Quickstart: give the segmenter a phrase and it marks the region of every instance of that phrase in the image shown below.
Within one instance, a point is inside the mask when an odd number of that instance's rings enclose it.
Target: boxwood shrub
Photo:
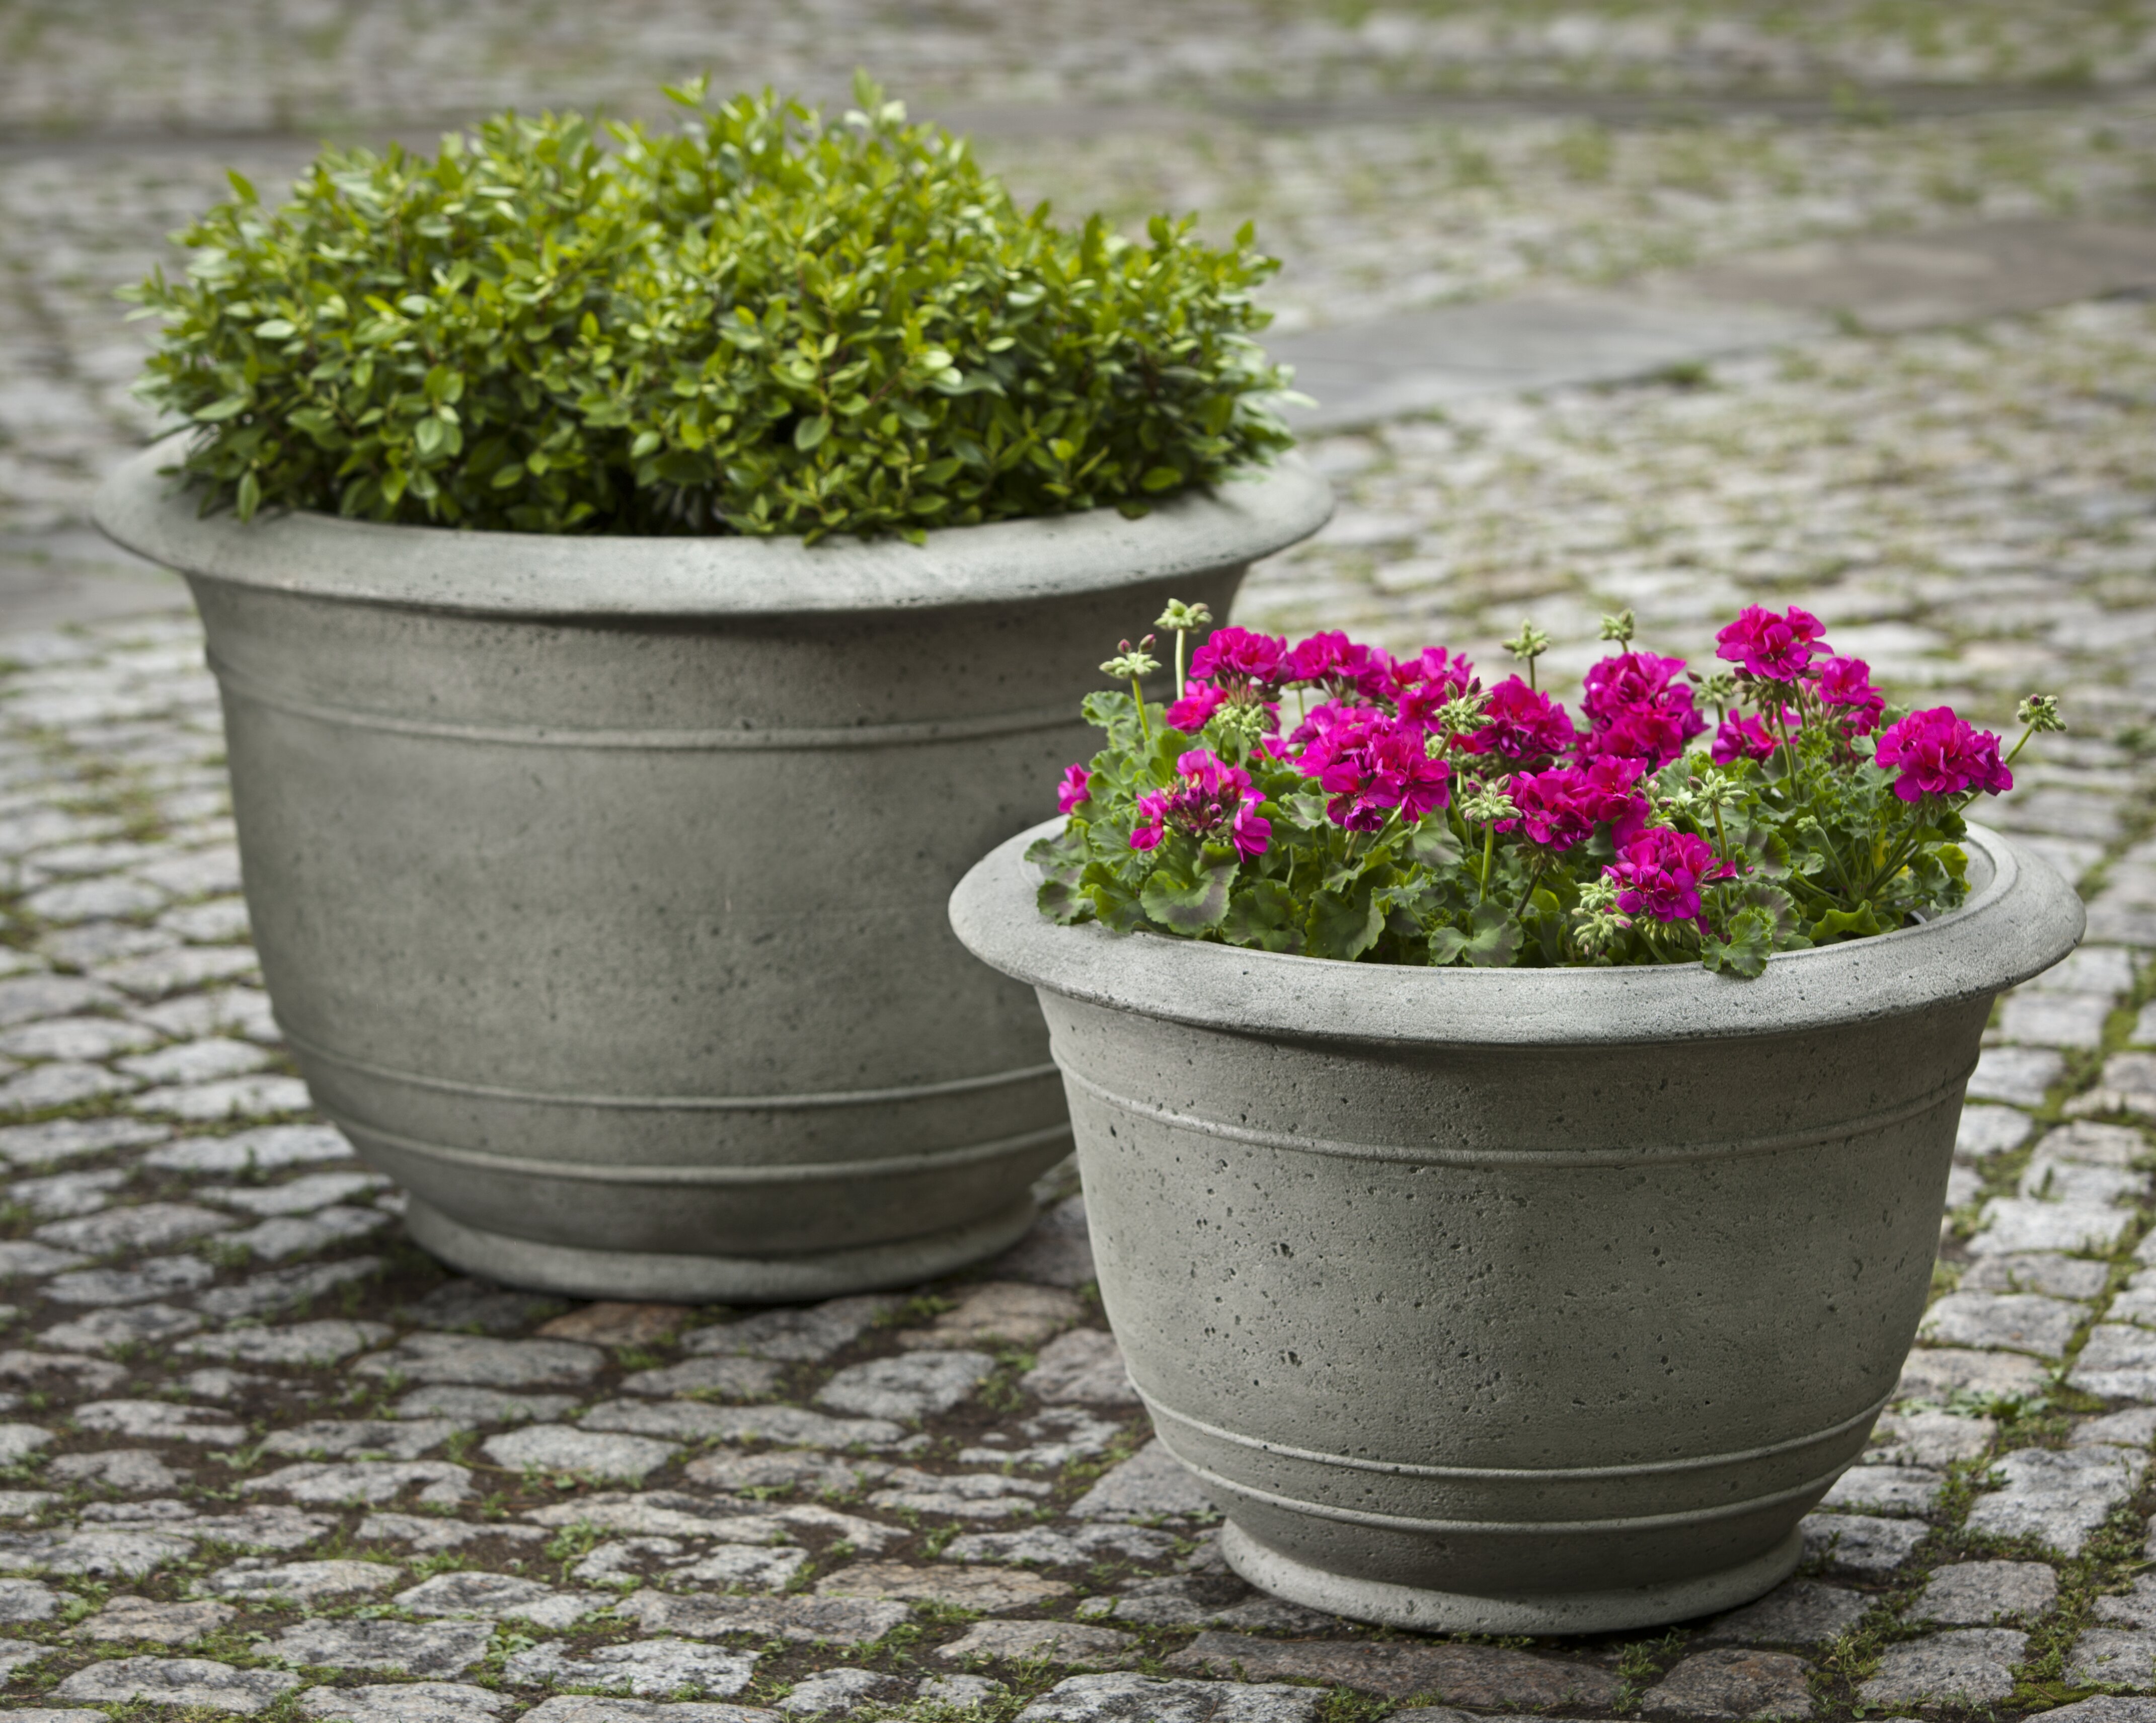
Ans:
[[[184,280],[157,274],[126,294],[165,326],[139,390],[150,403],[192,423],[182,469],[202,480],[205,509],[290,506],[377,520],[540,532],[824,534],[899,532],[1116,505],[1127,510],[1270,456],[1291,440],[1267,402],[1286,381],[1250,338],[1268,320],[1250,295],[1275,268],[1245,228],[1228,249],[1201,241],[1191,221],[1155,218],[1141,243],[1091,218],[1075,230],[1057,225],[1045,203],[1028,213],[942,128],[916,124],[865,79],[839,122],[767,92],[713,105],[700,84],[666,92],[690,111],[678,130],[507,113],[444,140],[438,155],[326,149],[280,208],[267,208],[247,182],[179,237],[193,252]]]

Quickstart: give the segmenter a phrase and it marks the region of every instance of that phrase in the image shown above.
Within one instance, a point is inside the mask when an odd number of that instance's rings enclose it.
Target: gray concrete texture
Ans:
[[[283,1705],[361,1723],[735,1723],[858,1701],[917,1716],[1264,1719],[1397,1704],[1403,1716],[1641,1711],[1703,1717],[1982,1704],[2011,1719],[2066,1698],[2076,1723],[2146,1723],[2143,1469],[2156,1424],[2156,1289],[2142,1163],[2156,1110],[2156,1026],[2143,964],[2156,944],[2156,848],[2148,844],[2156,628],[2156,342],[2140,249],[2156,156],[2148,8],[1642,6],[1616,16],[1543,7],[876,8],[685,7],[241,8],[24,5],[6,13],[0,90],[0,854],[11,895],[0,978],[0,1153],[13,1167],[3,1228],[0,1650],[13,1704],[71,1723],[136,1697],[244,1712],[280,1704],[282,1649],[336,1659]],[[1958,1136],[1933,1290],[1950,1296],[1837,1501],[1806,1516],[1799,1576],[1748,1608],[1680,1631],[1496,1644],[1365,1630],[1247,1589],[1151,1431],[1091,1297],[1084,1201],[1060,1173],[1042,1228],[984,1276],[771,1317],[555,1303],[451,1278],[398,1236],[399,1191],[348,1182],[348,1145],[314,1116],[263,997],[239,885],[221,718],[183,590],[91,535],[91,491],[151,430],[126,397],[145,337],[110,301],[234,167],[271,185],[323,136],[418,138],[493,104],[607,99],[629,110],[695,65],[836,95],[857,62],[977,131],[992,166],[1066,212],[1201,208],[1217,234],[1250,217],[1286,266],[1265,292],[1280,342],[1399,315],[1435,332],[1391,356],[1446,389],[1434,415],[1379,418],[1310,445],[1343,505],[1316,542],[1255,567],[1235,620],[1281,630],[1342,626],[1399,648],[1442,641],[1502,670],[1502,640],[1530,610],[1559,642],[1542,667],[1562,682],[1597,656],[1599,613],[1632,607],[1650,644],[1698,656],[1739,603],[1806,603],[1903,699],[1951,701],[1999,726],[2032,686],[2062,693],[2073,731],[2024,758],[1994,821],[2054,860],[2089,903],[2089,942],[1996,1015]],[[1760,339],[1576,369],[1579,336],[1684,326],[1679,301],[1796,320]],[[445,1566],[520,1582],[496,1618],[414,1614],[395,1602]],[[389,1586],[336,1589],[357,1557],[392,1570]],[[903,1395],[921,1423],[830,1404]],[[1548,305],[1629,306],[1566,326]]]

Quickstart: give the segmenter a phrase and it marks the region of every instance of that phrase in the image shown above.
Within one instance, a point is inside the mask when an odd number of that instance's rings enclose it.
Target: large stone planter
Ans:
[[[983,970],[950,937],[943,903],[973,858],[1040,813],[1061,767],[1096,746],[1076,706],[1119,637],[1138,633],[1171,595],[1227,609],[1248,562],[1314,531],[1332,505],[1324,481],[1294,463],[1127,521],[1114,511],[934,533],[927,544],[531,536],[379,526],[309,515],[205,520],[157,474],[169,446],[131,460],[100,493],[97,520],[109,536],[189,578],[221,689],[249,911],[275,1013],[321,1110],[411,1193],[411,1230],[433,1253],[470,1272],[568,1294],[734,1301],[813,1297],[936,1275],[998,1250],[1030,1223],[1029,1182],[1067,1151],[1069,1125],[1038,1013],[1023,988]]]
[[[1599,1631],[1685,1618],[1763,1593],[1799,1561],[1798,1520],[1856,1457],[1892,1393],[1926,1301],[1959,1109],[1994,995],[2057,961],[2080,937],[2082,906],[2050,867],[1988,830],[1974,833],[1971,900],[1928,926],[1773,960],[1752,983],[1685,967],[1491,971],[1352,965],[1050,923],[1037,915],[1024,845],[1046,827],[1006,843],[968,874],[952,901],[959,937],[993,967],[1037,987],[1070,1102],[1104,1304],[1160,1436],[1228,1515],[1227,1557],[1251,1582],[1312,1607],[1405,1627],[1502,1633]]]

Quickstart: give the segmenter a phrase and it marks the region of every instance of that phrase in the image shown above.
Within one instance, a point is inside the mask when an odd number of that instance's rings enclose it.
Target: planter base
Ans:
[[[1037,1217],[1033,1197],[1027,1194],[994,1214],[963,1227],[866,1247],[767,1258],[600,1250],[543,1243],[469,1227],[415,1197],[409,1202],[406,1224],[415,1243],[451,1267],[503,1284],[578,1298],[649,1300],[682,1303],[778,1303],[810,1300],[910,1285],[942,1276],[999,1253],[1025,1234]]]
[[[1598,1633],[1679,1622],[1731,1608],[1755,1599],[1789,1576],[1802,1558],[1802,1537],[1797,1530],[1765,1555],[1713,1574],[1635,1588],[1535,1596],[1478,1597],[1357,1578],[1312,1567],[1262,1544],[1231,1520],[1222,1530],[1222,1551],[1229,1565],[1250,1583],[1295,1602],[1355,1620],[1430,1632],[1536,1635]]]

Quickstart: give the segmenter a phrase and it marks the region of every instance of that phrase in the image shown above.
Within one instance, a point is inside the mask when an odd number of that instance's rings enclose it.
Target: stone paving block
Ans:
[[[265,1453],[327,1458],[356,1457],[415,1460],[471,1424],[460,1420],[443,1418],[429,1420],[326,1419],[312,1421],[270,1433],[260,1444]]]
[[[2067,1685],[2112,1685],[2147,1691],[2156,1688],[2156,1632],[2101,1627],[2084,1632],[2071,1649],[2063,1676]]]
[[[2072,1115],[2130,1114],[2146,1118],[2156,1118],[2156,1053],[2129,1051],[2112,1054],[2106,1060],[2095,1087],[2070,1101],[2067,1110]]]
[[[2104,1322],[2094,1328],[2066,1378],[2068,1386],[2107,1398],[2156,1401],[2156,1331],[2123,1323]]]
[[[1057,1287],[1078,1288],[1096,1278],[1083,1197],[1074,1195],[1045,1208],[1033,1229],[1016,1245],[989,1265],[991,1272],[998,1279]]]
[[[464,1684],[424,1681],[362,1685],[352,1688],[316,1686],[300,1695],[296,1705],[302,1714],[322,1723],[494,1723],[515,1701],[507,1695]]]
[[[215,1278],[215,1269],[200,1259],[191,1255],[150,1259],[131,1269],[94,1269],[73,1271],[55,1276],[45,1285],[44,1295],[63,1304],[95,1306],[119,1305],[177,1296],[203,1288]]]
[[[141,1086],[141,1079],[116,1073],[103,1066],[77,1061],[59,1060],[33,1066],[0,1083],[0,1111],[28,1112],[70,1105],[104,1096],[125,1095]]]
[[[630,1594],[616,1607],[619,1614],[639,1622],[646,1633],[673,1633],[697,1638],[744,1633],[779,1637],[798,1643],[827,1640],[841,1645],[873,1643],[910,1618],[911,1609],[905,1603],[839,1597],[776,1597],[670,1596],[644,1591]]]
[[[895,1562],[858,1562],[820,1578],[815,1587],[817,1595],[932,1602],[991,1614],[1040,1604],[1071,1593],[1068,1584],[1019,1571],[939,1563],[919,1566]]]
[[[1240,1668],[1241,1679],[1261,1682],[1271,1679],[1316,1680],[1399,1699],[1424,1693],[1463,1705],[1543,1710],[1564,1705],[1602,1709],[1615,1696],[1619,1680],[1612,1671],[1491,1647],[1343,1640],[1277,1641],[1209,1630],[1165,1661],[1172,1671],[1226,1675]]]
[[[1023,1466],[1060,1469],[1075,1461],[1104,1453],[1122,1433],[1122,1426],[1096,1416],[1081,1405],[1051,1406],[1004,1429],[985,1432],[978,1444],[961,1449],[956,1458],[963,1464]]]
[[[420,1623],[378,1620],[310,1620],[276,1634],[277,1654],[292,1665],[392,1670],[418,1677],[451,1677],[463,1673],[484,1658],[492,1632],[491,1623],[444,1622]]]
[[[2002,1561],[1964,1562],[1937,1567],[1909,1611],[1912,1619],[1937,1621],[1955,1625],[1989,1626],[2000,1620],[2029,1623],[2049,1609],[2056,1600],[2058,1588],[2056,1572],[2044,1563]]]
[[[59,1596],[49,1587],[33,1580],[8,1579],[0,1581],[0,1623],[21,1624],[50,1620],[59,1608]]]
[[[1807,1515],[1800,1523],[1805,1560],[1824,1559],[1830,1567],[1870,1577],[1891,1573],[1903,1562],[1930,1530],[1922,1521],[1858,1515],[1815,1513]]]
[[[889,1447],[900,1442],[906,1433],[901,1425],[881,1418],[834,1418],[792,1406],[769,1404],[729,1407],[685,1401],[637,1403],[616,1401],[594,1406],[580,1421],[582,1428],[660,1437],[707,1440],[768,1441],[829,1449]]]
[[[243,1365],[321,1367],[338,1363],[389,1338],[393,1331],[382,1323],[324,1320],[278,1327],[238,1328],[184,1341],[173,1349],[179,1356],[214,1358]]]
[[[301,1678],[285,1670],[262,1669],[241,1669],[208,1659],[141,1657],[99,1662],[75,1672],[54,1690],[60,1698],[95,1705],[143,1701],[157,1705],[251,1715],[265,1708],[282,1695],[303,1685]]]
[[[1133,1674],[1108,1673],[1070,1677],[1019,1712],[1016,1723],[1316,1723],[1326,1699],[1323,1690],[1276,1683],[1229,1683],[1168,1679]]]
[[[556,1421],[578,1404],[574,1396],[519,1393],[479,1387],[444,1384],[421,1387],[399,1399],[392,1410],[397,1418],[424,1420],[448,1418],[475,1425]]]
[[[386,1563],[340,1560],[275,1563],[250,1557],[196,1582],[195,1590],[211,1597],[249,1602],[286,1598],[308,1608],[342,1597],[359,1597],[393,1589],[401,1577],[400,1570]]]
[[[2121,1168],[2055,1159],[2047,1151],[2047,1146],[2041,1143],[2019,1181],[2020,1195],[2066,1205],[2111,1206],[2133,1203],[2149,1193],[2150,1174]]]
[[[1877,1673],[1859,1687],[1859,1697],[1866,1704],[1899,1706],[1936,1702],[1973,1706],[2005,1700],[2014,1690],[2012,1667],[2026,1649],[2027,1634],[2003,1628],[1976,1628],[1943,1633],[1917,1642],[1889,1647],[1881,1657]]]
[[[993,1356],[971,1350],[919,1351],[908,1356],[880,1359],[846,1367],[834,1374],[816,1397],[818,1403],[839,1411],[877,1419],[907,1421],[949,1411],[970,1397],[974,1390],[996,1368]]]
[[[1995,1421],[1987,1418],[1968,1418],[1938,1409],[1881,1413],[1861,1460],[1864,1465],[1901,1465],[1938,1469],[1958,1460],[1973,1459],[1983,1454],[1998,1430]]]
[[[1871,1600],[1862,1592],[1815,1581],[1790,1579],[1753,1602],[1717,1618],[1693,1643],[1701,1646],[1718,1644],[1817,1645],[1838,1637],[1853,1627],[1870,1608]]]
[[[108,1208],[93,1214],[47,1223],[34,1231],[38,1241],[53,1248],[96,1256],[122,1250],[162,1250],[233,1227],[232,1218],[193,1204],[155,1201],[133,1207]]]
[[[234,1175],[254,1171],[264,1172],[317,1162],[345,1161],[352,1158],[352,1149],[339,1131],[324,1125],[286,1125],[258,1128],[223,1136],[190,1137],[156,1150],[144,1157],[143,1165],[154,1169],[188,1173]]]
[[[450,1617],[495,1620],[514,1618],[557,1630],[567,1629],[586,1615],[608,1608],[614,1600],[612,1595],[566,1592],[518,1576],[486,1572],[440,1573],[396,1595],[392,1602],[405,1613],[425,1617]]]
[[[406,1336],[391,1350],[362,1361],[354,1367],[356,1374],[376,1378],[395,1375],[413,1382],[438,1382],[501,1388],[574,1386],[588,1381],[603,1369],[607,1361],[603,1351],[578,1343],[555,1340],[509,1341],[459,1335],[422,1333]]]
[[[2041,1360],[2024,1355],[1958,1348],[1920,1346],[1907,1355],[1896,1392],[1897,1399],[1944,1400],[1958,1391],[1965,1390],[1989,1396],[2036,1397],[2045,1392],[2050,1379],[2050,1369]]]
[[[355,1536],[359,1542],[403,1542],[410,1546],[414,1553],[424,1556],[460,1548],[471,1543],[497,1538],[527,1545],[542,1541],[547,1534],[534,1527],[503,1523],[474,1524],[433,1515],[413,1515],[392,1512],[372,1512],[362,1520]]]
[[[1956,1156],[1968,1161],[1979,1161],[2020,1146],[2027,1138],[2035,1126],[2027,1115],[2009,1106],[1973,1102],[1964,1106],[1958,1122],[1956,1143]]]
[[[105,1119],[91,1120],[59,1120],[35,1125],[0,1128],[0,1156],[18,1167],[37,1167],[76,1158],[115,1148],[138,1147],[162,1141],[172,1134],[169,1127],[133,1120]]]
[[[724,1697],[740,1692],[751,1680],[758,1654],[725,1649],[673,1637],[597,1646],[580,1654],[570,1653],[559,1641],[548,1642],[513,1654],[504,1666],[504,1677],[513,1683],[594,1687],[642,1697],[670,1695],[684,1691]]]
[[[116,1069],[148,1082],[167,1084],[191,1084],[254,1073],[273,1062],[276,1055],[256,1044],[218,1036],[209,1036],[116,1059]]]
[[[2150,1145],[2140,1131],[2131,1128],[2080,1120],[2048,1131],[2038,1144],[2039,1155],[2047,1159],[2081,1162],[2113,1168],[2131,1168],[2150,1156]],[[2146,1186],[2137,1190],[2145,1195]]]
[[[104,1608],[69,1630],[67,1638],[85,1642],[152,1643],[177,1647],[189,1644],[224,1626],[237,1613],[230,1606],[213,1602],[160,1602],[125,1594],[111,1598]]]
[[[196,1192],[203,1201],[244,1209],[263,1217],[306,1213],[388,1187],[389,1181],[379,1175],[362,1172],[311,1172],[279,1184],[261,1186],[216,1186],[202,1187]]]
[[[0,1054],[14,1059],[97,1061],[156,1045],[161,1038],[154,1028],[122,1018],[92,1017],[55,1018],[19,1026],[0,1033]]]
[[[639,1371],[624,1377],[620,1385],[624,1391],[639,1395],[660,1396],[707,1392],[737,1400],[762,1399],[774,1392],[784,1368],[773,1361],[738,1356],[713,1355],[690,1359],[673,1367]]]
[[[787,1591],[811,1557],[804,1547],[786,1545],[751,1546],[722,1546],[701,1558],[670,1568],[666,1577],[670,1583],[712,1587],[730,1591],[745,1588],[774,1592]]]
[[[246,1439],[246,1427],[225,1421],[204,1408],[168,1402],[127,1399],[85,1402],[75,1408],[75,1420],[81,1428],[95,1433],[118,1434],[141,1439],[187,1442],[213,1448],[235,1448]]]
[[[0,1570],[110,1580],[139,1578],[192,1553],[192,1539],[165,1531],[87,1531],[0,1533]]]
[[[788,1716],[846,1715],[869,1704],[895,1702],[912,1697],[913,1685],[889,1675],[857,1668],[840,1667],[813,1672],[802,1679],[779,1704],[779,1711]]]
[[[55,1249],[45,1245],[21,1240],[0,1241],[0,1279],[44,1276],[78,1267],[88,1259],[79,1254]]]
[[[564,1339],[611,1347],[643,1346],[673,1335],[694,1313],[687,1305],[600,1300],[548,1320],[536,1331],[540,1337]]]
[[[993,1473],[932,1474],[906,1468],[894,1468],[869,1496],[870,1505],[893,1513],[909,1512],[973,1519],[1004,1519],[1017,1514],[1030,1515],[1053,1489],[1049,1484]]]
[[[2078,1422],[2069,1434],[2069,1444],[2073,1446],[2103,1445],[2146,1449],[2156,1438],[2156,1408],[2138,1407]]]
[[[2132,1230],[2135,1218],[2131,1210],[2099,1205],[2016,1197],[1992,1199],[1981,1212],[1982,1230],[1969,1241],[1969,1250],[1976,1256],[2038,1251],[2109,1252]]]
[[[326,1505],[377,1505],[394,1500],[417,1485],[419,1502],[453,1507],[470,1495],[470,1472],[465,1468],[445,1461],[300,1462],[241,1483],[243,1492],[285,1495],[295,1501]]]
[[[1957,1291],[1935,1301],[1926,1313],[1919,1329],[1919,1339],[1931,1344],[2029,1352],[2048,1357],[2059,1357],[2088,1313],[2082,1305],[2032,1294],[1993,1294],[1978,1291]]]
[[[1642,1697],[1641,1708],[1649,1715],[1707,1720],[1723,1723],[1743,1719],[1810,1718],[1812,1710],[1806,1667],[1801,1659],[1789,1654],[1742,1649],[1707,1650],[1686,1657]]]
[[[1964,1525],[1971,1534],[2005,1538],[2030,1536],[2066,1556],[2078,1554],[2087,1537],[2117,1504],[2132,1496],[2147,1465],[2148,1456],[2118,1449],[2087,1448],[2059,1452],[2039,1449],[2020,1449],[2002,1457],[1995,1469],[2005,1476],[2005,1488],[1979,1496],[1969,1512]]]
[[[1946,1481],[1940,1474],[1914,1466],[1858,1466],[1845,1472],[1829,1490],[1820,1503],[1821,1509],[1853,1510],[1894,1515],[1921,1515],[1934,1507]]]
[[[2108,995],[2046,992],[2010,996],[2002,1011],[1999,1031],[2006,1041],[2023,1045],[2057,1049],[2089,1049],[2099,1045],[2113,1001]]]
[[[1081,1328],[1060,1336],[1038,1351],[1035,1367],[1019,1378],[1022,1388],[1050,1404],[1082,1403],[1115,1406],[1135,1406],[1141,1403],[1135,1387],[1130,1383],[1119,1343],[1106,1331]]]
[[[1964,1292],[2035,1293],[2066,1300],[2088,1300],[2098,1296],[2108,1283],[2109,1266],[2103,1262],[2070,1257],[2052,1251],[1989,1256],[1971,1262],[1963,1275],[1958,1290]]]
[[[764,1504],[722,1497],[715,1498],[674,1490],[637,1492],[601,1492],[528,1512],[525,1517],[542,1526],[588,1526],[599,1530],[645,1535],[709,1537],[735,1543],[767,1544],[790,1539],[791,1531],[802,1529],[829,1530],[859,1549],[873,1554],[907,1535],[902,1530],[814,1503]]]
[[[2005,1102],[2025,1106],[2040,1106],[2051,1086],[2061,1079],[2064,1067],[2062,1056],[2056,1050],[2005,1047],[1985,1048],[1969,1084],[1967,1092],[1973,1100]]]
[[[898,1343],[911,1350],[946,1350],[998,1344],[1031,1346],[1045,1341],[1083,1319],[1086,1309],[1074,1295],[1060,1288],[1012,1281],[986,1281],[958,1289],[957,1306],[936,1316],[927,1328],[900,1331]]]
[[[651,1471],[669,1464],[680,1451],[674,1444],[634,1435],[594,1433],[561,1425],[527,1425],[485,1440],[483,1451],[496,1464],[518,1470],[534,1469],[638,1483]]]
[[[818,1362],[825,1360],[859,1338],[866,1330],[900,1306],[901,1300],[884,1294],[837,1299],[817,1305],[767,1310],[735,1322],[699,1329],[683,1338],[684,1349],[695,1355],[737,1353],[785,1362]]]
[[[773,1710],[717,1703],[690,1701],[673,1703],[574,1695],[557,1695],[546,1700],[524,1715],[531,1723],[784,1723],[781,1714]]]
[[[1117,1524],[1081,1526],[1067,1531],[1040,1526],[1014,1532],[969,1533],[956,1538],[944,1547],[944,1556],[954,1561],[1062,1567],[1116,1557],[1141,1561],[1160,1560],[1172,1551],[1176,1540],[1163,1531]]]
[[[775,1450],[753,1454],[721,1453],[701,1455],[685,1464],[683,1475],[690,1483],[725,1491],[793,1490],[844,1495],[857,1492],[883,1474],[880,1463],[840,1461],[814,1452]]]
[[[2058,1723],[2156,1723],[2156,1700],[2135,1698],[2114,1695],[2101,1695],[2057,1708],[2044,1714],[2048,1720],[2058,1720]]]
[[[1140,1520],[1155,1516],[1181,1517],[1212,1515],[1218,1510],[1192,1474],[1155,1438],[1131,1459],[1109,1471],[1070,1508],[1073,1517],[1086,1520]]]
[[[2131,1591],[2126,1594],[2097,1597],[2092,1611],[2096,1622],[2107,1625],[2144,1629],[2156,1628],[2156,1576],[2143,1574],[2134,1577]]]
[[[259,1272],[234,1285],[213,1289],[195,1299],[196,1307],[219,1322],[291,1313],[346,1285],[373,1278],[384,1266],[381,1257],[364,1255],[336,1262]]]
[[[942,1662],[959,1665],[976,1659],[1041,1661],[1074,1666],[1121,1666],[1133,1662],[1143,1642],[1128,1633],[1081,1623],[1054,1621],[980,1621],[962,1636],[938,1648],[934,1654]]]

